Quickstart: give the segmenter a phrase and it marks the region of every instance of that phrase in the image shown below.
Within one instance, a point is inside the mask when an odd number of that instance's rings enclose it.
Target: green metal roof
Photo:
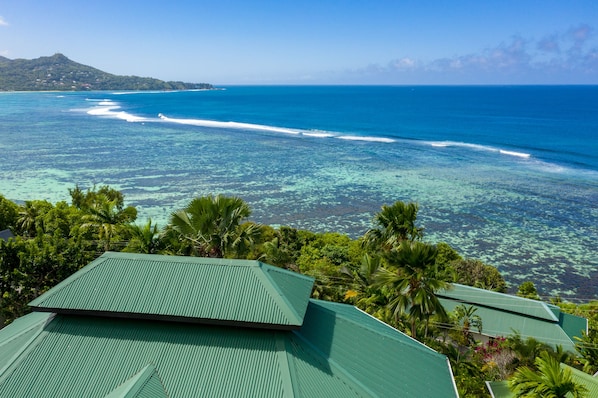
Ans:
[[[495,309],[474,305],[477,309],[475,314],[481,317],[482,321],[482,335],[493,337],[504,336],[504,337],[519,333],[523,339],[532,337],[539,341],[554,347],[560,344],[566,351],[575,352],[575,348],[574,343],[560,326],[558,323],[544,321],[536,318],[530,318],[517,314],[510,313]],[[440,301],[447,312],[453,311],[460,302],[441,298]]]
[[[561,368],[567,368],[571,369],[572,375],[573,380],[582,385],[588,390],[587,397],[598,397],[598,378],[594,377],[591,375],[562,363],[561,364]]]
[[[539,301],[478,288],[453,283],[452,288],[438,293],[438,296],[456,300],[468,304],[481,305],[511,313],[542,319],[549,321],[558,322],[558,317],[546,303]]]
[[[254,261],[116,253],[106,253],[29,304],[35,310],[69,314],[78,313],[132,318],[175,319],[180,321],[223,324],[232,323],[253,327],[297,328],[301,325],[313,285],[312,278]]]
[[[523,338],[532,337],[546,344],[553,346],[561,345],[566,351],[575,352],[575,346],[573,336],[581,336],[583,330],[587,330],[587,319],[562,313],[557,306],[538,301],[472,287],[454,284],[452,289],[440,292],[438,295],[441,303],[447,311],[453,311],[459,304],[472,305],[477,309],[475,314],[482,318],[482,334],[490,337],[508,336],[518,332]]]
[[[508,385],[508,381],[486,381],[486,385],[490,393],[492,398],[515,398],[514,394],[512,393]]]
[[[16,337],[30,332],[25,324],[36,324],[37,336],[27,342],[16,356],[9,344],[0,345],[0,359],[8,351],[13,353],[8,365],[0,374],[0,396],[21,397],[56,396],[65,397],[130,397],[129,393],[153,380],[155,388],[162,386],[169,397],[331,397],[453,397],[457,395],[446,358],[351,306],[312,300],[309,304],[303,327],[295,331],[275,330],[157,321],[72,315],[30,314],[2,330],[4,336]],[[155,371],[145,368],[151,363]]]
[[[309,299],[313,279],[254,261],[107,253],[31,303],[35,312],[19,319],[0,331],[0,396],[13,398],[46,396],[115,398],[120,397],[301,397],[457,397],[457,392],[447,358],[352,306]]]

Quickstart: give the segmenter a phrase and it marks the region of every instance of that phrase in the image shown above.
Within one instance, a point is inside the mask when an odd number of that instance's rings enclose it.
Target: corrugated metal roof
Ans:
[[[453,284],[451,289],[438,292],[439,299],[447,311],[453,311],[458,304],[473,305],[477,309],[476,314],[482,318],[483,327],[482,334],[493,337],[513,335],[517,331],[524,338],[533,337],[540,341],[552,346],[560,345],[569,352],[576,352],[573,336],[582,336],[581,330],[587,330],[587,319],[561,312],[560,307],[539,301],[457,284]]]
[[[502,311],[509,312],[551,321],[558,322],[558,317],[546,303],[539,301],[478,288],[457,284],[453,284],[451,289],[441,291],[436,294],[440,297],[443,297],[462,302],[466,304],[474,304],[502,310]]]
[[[532,317],[528,317],[518,313],[507,312],[500,309],[490,308],[471,304],[478,310],[474,313],[482,318],[482,334],[488,336],[495,337],[502,336],[506,337],[512,335],[517,332],[524,338],[532,337],[544,343],[554,347],[560,345],[566,350],[570,352],[575,352],[575,347],[574,343],[557,322],[549,321]],[[441,298],[439,300],[447,312],[453,311],[462,302]]]
[[[143,369],[105,397],[106,398],[142,398],[146,397],[150,398],[168,398],[168,394],[167,394],[156,370],[152,365],[148,365]]]
[[[312,300],[308,308],[305,322],[302,328],[294,333],[307,342],[309,346],[328,359],[330,366],[337,367],[357,385],[369,392],[371,396],[390,397],[453,397],[457,395],[446,357],[352,306],[324,301]],[[389,382],[388,375],[380,369],[390,369],[393,373],[393,380]]]
[[[195,322],[240,323],[254,327],[277,327],[286,328],[299,327],[302,323],[313,284],[312,278],[267,265],[257,261],[233,260],[193,257],[165,256],[119,253],[106,253],[29,304],[38,311],[51,311],[59,313],[94,313],[98,315],[121,316],[140,318],[167,319],[173,317],[179,320]]]
[[[573,380],[578,383],[584,386],[587,390],[587,397],[598,397],[598,378],[592,376],[579,370],[562,363],[561,364],[561,368],[567,368],[571,369],[572,375]]]
[[[13,398],[46,396],[75,397],[129,397],[145,391],[172,397],[330,397],[456,397],[457,393],[447,358],[352,306],[308,299],[313,279],[253,261],[229,260],[108,253],[32,302],[35,310],[56,310],[59,314],[31,313],[0,331],[0,396]],[[303,325],[293,330],[279,326],[294,323]],[[261,322],[261,328],[244,327]],[[202,322],[178,322],[182,318]]]
[[[514,398],[514,394],[511,391],[508,385],[508,381],[486,381],[486,385],[489,391],[492,398]]]
[[[13,398],[45,396],[76,397],[104,397],[109,394],[121,392],[145,380],[138,372],[151,363],[170,397],[329,397],[457,397],[449,367],[445,357],[427,348],[351,306],[312,300],[309,305],[303,327],[294,331],[255,329],[147,320],[119,319],[74,315],[56,315],[21,353],[0,375],[0,395]],[[9,335],[18,335],[21,322],[8,325]],[[0,357],[4,356],[5,344],[0,349]]]

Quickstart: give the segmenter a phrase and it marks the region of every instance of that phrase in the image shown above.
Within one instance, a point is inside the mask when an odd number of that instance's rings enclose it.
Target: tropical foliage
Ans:
[[[446,355],[450,362],[460,395],[469,397],[488,396],[484,381],[506,380],[522,368],[537,373],[549,368],[548,357],[589,372],[598,371],[598,303],[577,305],[554,300],[563,310],[590,319],[590,330],[577,342],[579,355],[571,356],[529,338],[525,339],[518,335],[483,342],[475,340],[484,326],[474,307],[459,304],[453,312],[447,313],[435,294],[441,289],[450,289],[450,283],[459,283],[497,291],[506,291],[507,285],[496,268],[475,259],[465,258],[443,241],[433,244],[425,241],[423,230],[417,223],[418,204],[398,202],[383,207],[373,218],[373,227],[357,240],[336,232],[317,233],[285,226],[276,228],[250,221],[251,209],[241,198],[218,195],[194,198],[184,208],[172,211],[168,225],[161,227],[149,220],[137,224],[137,209],[126,205],[123,194],[107,186],[84,189],[77,187],[69,190],[71,201],[54,203],[35,199],[18,205],[0,195],[0,230],[9,228],[15,237],[0,241],[0,323],[9,322],[29,311],[27,303],[99,256],[106,250],[142,253],[256,259],[314,277],[313,297],[352,304]],[[534,284],[524,284],[518,293],[538,299]]]
[[[184,241],[192,248],[192,254],[207,257],[223,257],[231,255],[238,257],[240,253],[244,252],[252,245],[259,232],[259,226],[255,224],[240,225],[251,213],[249,206],[240,198],[219,195],[202,197],[194,199],[183,209],[172,213],[170,220],[170,228]]]
[[[579,397],[584,397],[587,391],[585,387],[574,382],[572,378],[571,370],[566,368],[562,368],[558,360],[547,353],[549,352],[542,352],[539,356],[535,358],[536,371],[527,367],[520,367],[514,374],[509,381],[509,386],[514,393],[516,397],[523,397],[530,398],[535,397],[558,398],[564,398],[568,396]]]

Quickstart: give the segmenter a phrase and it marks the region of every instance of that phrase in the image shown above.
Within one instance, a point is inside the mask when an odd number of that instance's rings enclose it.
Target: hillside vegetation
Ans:
[[[190,83],[167,81],[145,77],[116,75],[104,72],[95,68],[75,62],[63,55],[58,53],[52,56],[36,58],[31,60],[21,59],[12,60],[0,56],[0,91],[75,91],[98,90],[177,90],[200,89],[213,89],[212,85],[205,83]]]

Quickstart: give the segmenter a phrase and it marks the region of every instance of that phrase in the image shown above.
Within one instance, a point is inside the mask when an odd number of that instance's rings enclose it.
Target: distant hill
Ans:
[[[123,76],[115,75],[101,71],[92,67],[77,63],[58,53],[52,56],[39,58],[30,60],[20,59],[11,60],[0,56],[0,91],[45,91],[49,90],[68,91],[109,90],[174,90],[197,89],[213,89],[212,85],[205,83],[188,83],[168,81],[168,82],[152,78],[132,76]]]

